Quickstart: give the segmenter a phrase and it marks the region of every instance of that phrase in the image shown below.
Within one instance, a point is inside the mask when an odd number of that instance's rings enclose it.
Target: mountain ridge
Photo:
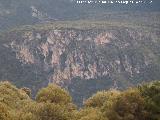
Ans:
[[[55,24],[46,24],[34,27],[27,26],[20,29],[12,30],[1,37],[1,43],[0,48],[2,52],[0,53],[1,57],[0,63],[2,67],[0,72],[1,76],[0,80],[10,80],[19,86],[25,86],[31,88],[34,93],[40,88],[45,86],[49,83],[55,83],[68,89],[73,97],[75,102],[81,104],[81,102],[95,92],[100,90],[113,88],[122,89],[126,89],[127,87],[134,86],[145,81],[156,80],[160,78],[159,74],[160,68],[159,63],[160,57],[159,53],[160,49],[159,33],[159,29],[153,27],[138,27],[134,26],[132,27],[114,24],[107,24],[102,28],[104,24],[103,22],[95,22],[88,24],[88,28],[82,21],[82,24],[75,22],[71,21],[72,24],[63,24],[55,22]],[[77,23],[77,26],[74,25]]]

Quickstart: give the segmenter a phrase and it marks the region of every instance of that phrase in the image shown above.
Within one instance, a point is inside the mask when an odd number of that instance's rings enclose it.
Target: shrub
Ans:
[[[38,93],[36,97],[36,101],[39,102],[46,102],[60,104],[66,104],[71,103],[72,100],[71,97],[68,92],[63,89],[62,90],[59,86],[53,85],[50,84],[48,87],[44,88],[41,89]]]

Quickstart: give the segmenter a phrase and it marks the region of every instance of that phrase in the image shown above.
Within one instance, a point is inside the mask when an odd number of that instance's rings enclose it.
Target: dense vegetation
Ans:
[[[40,90],[37,94],[35,100],[30,98],[31,91],[27,88],[23,88],[19,89],[15,87],[15,86],[8,82],[0,82],[0,120],[160,120],[160,81],[156,81],[158,82],[153,82],[148,84],[142,85],[135,88],[131,88],[123,92],[115,90],[103,91],[97,93],[84,102],[84,107],[78,110],[76,106],[72,102],[72,98],[66,90],[62,89],[58,86],[51,84],[47,87]]]
[[[122,4],[116,5],[110,5],[112,4],[104,5],[98,5],[100,4],[94,5],[80,5],[75,3],[77,2],[71,2],[72,0],[41,0],[10,0],[0,0],[0,30],[9,29],[17,26],[24,25],[32,25],[36,23],[43,23],[47,21],[49,21],[62,20],[60,21],[67,20],[96,20],[113,21],[126,22],[130,21],[131,22],[141,22],[138,24],[157,22],[159,19],[159,8],[159,4],[160,4],[159,0],[153,0],[155,1],[151,5],[145,4],[135,5],[131,4],[127,5]],[[31,15],[33,12],[31,8],[33,6],[38,10],[40,14],[39,17],[35,17]]]

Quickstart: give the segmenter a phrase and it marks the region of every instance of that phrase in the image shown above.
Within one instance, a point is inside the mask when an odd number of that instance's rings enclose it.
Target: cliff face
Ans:
[[[135,85],[144,81],[145,80],[155,80],[160,78],[160,55],[160,51],[159,30],[150,32],[138,29],[129,28],[121,27],[122,28],[116,27],[118,28],[98,29],[68,29],[66,28],[62,29],[40,30],[23,31],[15,32],[11,32],[4,38],[8,40],[0,46],[10,51],[12,53],[7,53],[4,55],[12,54],[14,60],[18,61],[18,65],[12,60],[11,60],[16,67],[19,66],[19,70],[25,74],[20,74],[18,79],[25,77],[25,82],[21,81],[23,86],[24,82],[25,83],[34,90],[38,89],[38,87],[43,86],[49,83],[55,83],[60,85],[68,89],[74,97],[74,101],[78,102],[83,100],[98,90],[113,88],[122,89]],[[15,81],[14,77],[9,77],[2,74],[1,79],[10,79]],[[24,76],[26,74],[25,69],[27,69],[27,71],[29,77]],[[31,79],[28,82],[27,79]],[[34,82],[34,85],[31,83]],[[4,59],[4,57],[0,60]]]

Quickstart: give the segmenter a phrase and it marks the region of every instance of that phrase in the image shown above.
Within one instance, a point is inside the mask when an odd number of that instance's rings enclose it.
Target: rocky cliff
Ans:
[[[34,91],[50,83],[55,83],[64,87],[69,90],[73,97],[75,102],[81,102],[93,93],[99,90],[115,88],[116,89],[124,89],[130,86],[133,86],[144,81],[160,79],[160,39],[159,41],[160,33],[159,29],[152,29],[152,30],[127,27],[108,27],[104,28],[89,28],[85,29],[73,28],[54,28],[48,29],[14,30],[2,36],[0,48],[2,52],[0,54],[1,57],[0,62],[1,66],[0,77],[1,80],[8,79],[20,86],[24,85],[30,87]]]

